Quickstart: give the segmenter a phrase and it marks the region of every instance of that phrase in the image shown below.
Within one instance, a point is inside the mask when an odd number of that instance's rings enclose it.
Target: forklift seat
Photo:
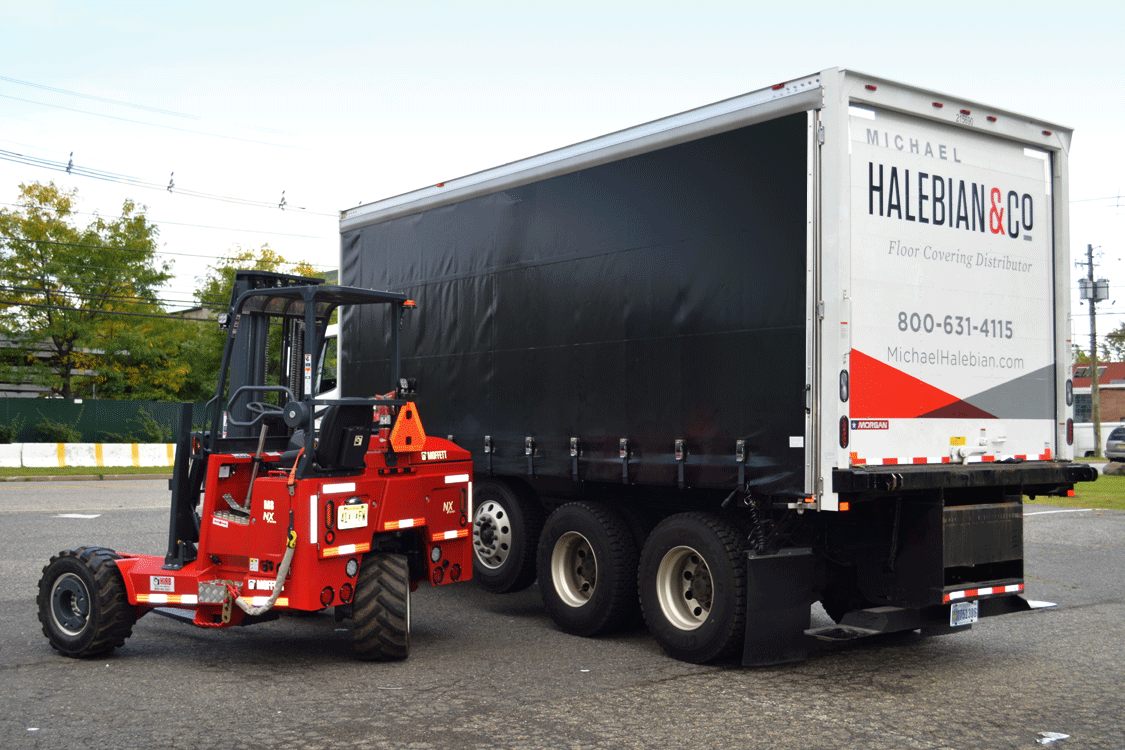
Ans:
[[[373,405],[348,405],[332,404],[325,412],[321,420],[318,439],[315,450],[315,461],[320,470],[349,469],[361,469],[365,467],[365,457],[373,423]]]

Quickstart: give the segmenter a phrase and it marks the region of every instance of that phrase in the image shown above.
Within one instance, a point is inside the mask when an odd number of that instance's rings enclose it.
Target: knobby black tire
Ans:
[[[496,594],[512,593],[524,590],[536,580],[536,550],[545,517],[539,502],[530,489],[498,479],[484,479],[474,489],[473,544],[474,548],[473,579],[485,590]],[[502,546],[496,536],[502,534],[507,540]]]
[[[353,609],[353,639],[355,655],[362,660],[401,660],[409,657],[410,643],[410,587],[408,561],[405,555],[368,553],[363,558],[357,578]]]
[[[37,594],[38,615],[43,631],[52,647],[65,656],[78,658],[104,655],[123,645],[132,632],[136,619],[136,608],[129,603],[123,579],[114,561],[121,558],[114,551],[103,547],[81,547],[58,553],[44,568]]]
[[[562,631],[581,636],[593,636],[620,630],[636,620],[638,609],[636,586],[638,548],[632,531],[624,518],[606,505],[592,502],[577,502],[562,506],[554,511],[546,522],[540,540],[537,558],[539,585],[544,608]],[[583,559],[580,563],[575,555],[576,547],[586,555],[592,552],[594,560]],[[575,565],[584,571],[576,574]]]
[[[651,633],[669,655],[686,662],[705,663],[734,656],[741,651],[745,635],[746,617],[746,572],[744,555],[746,544],[737,526],[711,513],[683,513],[664,519],[651,533],[641,553],[638,576],[642,613]],[[705,564],[710,580],[709,610],[701,606],[694,622],[688,623],[692,613],[676,622],[675,597],[667,594],[669,589],[675,589],[675,578],[669,574],[669,562],[679,556],[695,565]],[[659,591],[662,562],[665,566],[663,581],[668,584],[663,603]],[[693,606],[691,596],[685,594],[681,602]]]

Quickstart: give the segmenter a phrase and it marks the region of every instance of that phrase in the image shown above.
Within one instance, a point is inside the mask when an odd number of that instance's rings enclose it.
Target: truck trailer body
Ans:
[[[695,662],[741,653],[745,664],[800,659],[809,635],[844,638],[913,627],[940,633],[965,628],[979,617],[1023,609],[1022,497],[1066,492],[1097,473],[1072,462],[1067,161],[1071,132],[1057,125],[858,73],[834,69],[341,213],[341,284],[398,291],[418,301],[422,313],[401,332],[410,353],[402,372],[423,385],[428,429],[471,451],[478,480],[474,513],[475,578],[499,593],[539,582],[547,610],[562,629],[586,636],[634,621],[637,595],[648,627],[671,655]],[[397,327],[377,310],[355,308],[340,314],[340,382],[344,396],[362,398],[385,373]],[[819,599],[839,626],[810,632],[809,605]]]

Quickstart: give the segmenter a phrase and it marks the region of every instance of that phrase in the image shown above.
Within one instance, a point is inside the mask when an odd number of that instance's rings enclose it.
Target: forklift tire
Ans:
[[[558,507],[549,517],[541,535],[538,551],[539,586],[544,606],[554,622],[565,632],[581,636],[592,636],[619,630],[635,620],[638,609],[636,586],[638,552],[633,533],[624,518],[611,508],[599,503],[577,502]]]
[[[686,662],[705,663],[735,655],[744,643],[746,617],[746,575],[743,537],[734,525],[710,513],[682,513],[663,520],[651,533],[641,553],[638,576],[641,607],[650,632],[670,656]]]
[[[407,659],[410,648],[410,586],[408,561],[404,554],[369,553],[364,555],[357,578],[353,606],[353,639],[355,655],[358,659],[387,661]]]
[[[123,579],[114,562],[119,556],[112,550],[101,547],[80,547],[54,555],[43,570],[37,598],[39,620],[51,646],[65,656],[76,658],[104,655],[123,645],[132,632],[136,617],[135,608],[129,604]]]
[[[484,479],[473,488],[473,579],[485,590],[497,594],[512,593],[524,590],[536,580],[536,549],[544,521],[544,513],[530,490],[496,479]]]

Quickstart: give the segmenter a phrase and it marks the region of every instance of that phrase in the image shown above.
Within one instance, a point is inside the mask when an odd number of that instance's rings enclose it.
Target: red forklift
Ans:
[[[238,272],[228,314],[219,317],[227,333],[216,396],[206,406],[209,429],[193,432],[191,404],[182,407],[173,474],[168,545],[165,556],[124,553],[90,545],[58,553],[44,569],[36,599],[43,630],[52,647],[70,658],[102,655],[125,643],[137,618],[152,611],[210,629],[273,621],[286,612],[312,612],[333,608],[337,621],[352,620],[355,655],[364,660],[406,659],[410,648],[410,594],[425,579],[435,586],[471,579],[472,464],[470,454],[448,440],[426,435],[413,399],[415,382],[402,376],[398,332],[414,303],[400,294],[324,284],[318,279],[261,272]],[[395,389],[378,398],[316,398],[334,385],[322,373],[326,327],[335,309],[355,305],[386,305],[386,359],[371,363],[372,378],[387,377]]]

